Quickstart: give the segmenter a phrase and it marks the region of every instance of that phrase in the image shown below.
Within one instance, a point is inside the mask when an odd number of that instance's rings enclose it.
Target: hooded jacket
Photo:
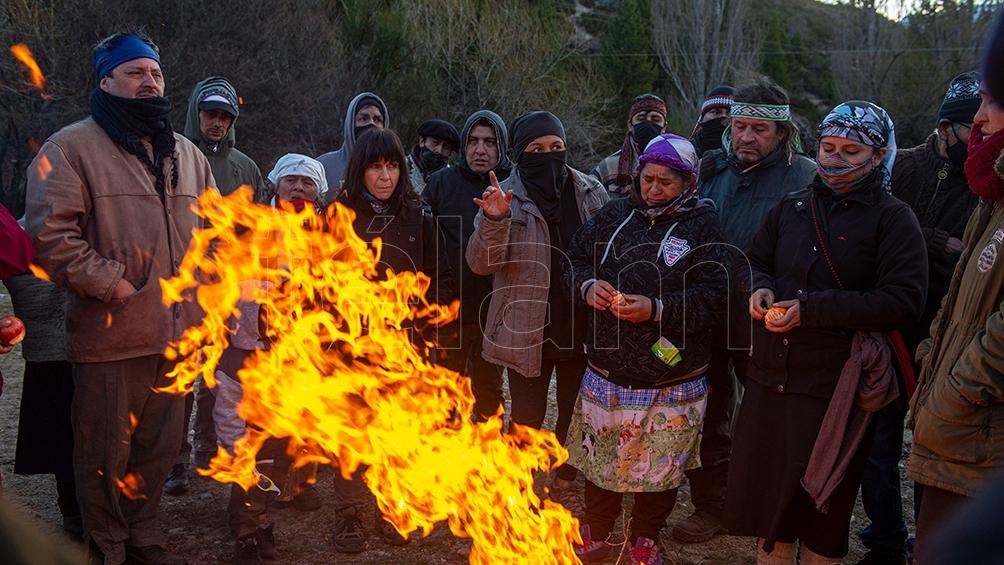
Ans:
[[[387,106],[379,96],[370,92],[361,92],[352,99],[347,107],[343,124],[343,145],[338,150],[322,154],[316,159],[323,164],[329,189],[327,195],[327,203],[333,202],[340,196],[348,162],[355,142],[355,116],[360,106],[360,102],[366,99],[371,99],[377,102],[384,119],[384,128],[390,128],[390,120]]]
[[[461,321],[466,324],[474,324],[487,313],[487,303],[482,310],[482,303],[492,290],[492,277],[475,274],[464,259],[469,239],[474,231],[474,220],[480,208],[472,200],[482,195],[489,182],[487,173],[479,174],[471,171],[466,161],[466,140],[475,123],[487,121],[495,132],[499,148],[499,162],[493,170],[500,182],[508,178],[511,164],[503,149],[508,146],[508,133],[505,123],[499,115],[489,110],[479,110],[469,117],[462,131],[459,161],[456,166],[442,169],[431,175],[422,196],[428,205],[445,240],[445,253],[452,272],[457,279],[457,286],[461,300]]]
[[[220,87],[229,90],[235,100],[238,99],[236,91],[228,81],[221,77],[209,77],[196,84],[190,96],[184,131],[184,135],[202,151],[209,163],[219,191],[225,196],[230,194],[243,185],[250,185],[254,190],[256,198],[259,202],[265,190],[265,184],[259,168],[251,158],[235,148],[236,130],[236,117],[221,142],[212,145],[201,136],[198,103],[202,93],[209,88]]]

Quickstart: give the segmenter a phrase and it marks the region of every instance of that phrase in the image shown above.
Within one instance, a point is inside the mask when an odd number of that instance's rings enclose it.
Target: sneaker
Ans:
[[[182,464],[176,464],[172,467],[164,484],[164,492],[169,495],[178,495],[186,493],[189,489],[189,478],[187,468]]]
[[[332,546],[338,553],[358,553],[363,551],[365,547],[366,536],[363,530],[361,521],[355,513],[350,511],[341,513],[337,517],[335,523],[335,529],[332,541]]]
[[[409,537],[405,537],[397,531],[395,527],[378,513],[376,519],[375,530],[378,535],[384,542],[394,546],[402,546],[407,545],[410,541]]]
[[[131,546],[126,546],[126,561],[131,564],[136,565],[186,565],[189,563],[185,559],[167,552],[162,546],[155,545],[141,547]]]
[[[583,542],[582,546],[576,545],[574,548],[575,555],[584,563],[597,562],[602,560],[610,554],[611,550],[611,546],[604,540],[592,540],[589,524],[580,526],[580,532]]]
[[[565,481],[556,477],[553,482],[549,490],[548,495],[551,500],[561,505],[565,508],[575,517],[582,520],[585,513],[584,494],[575,481]]]
[[[300,486],[300,492],[292,498],[292,504],[298,511],[305,512],[310,512],[318,510],[322,507],[322,501],[319,493],[315,485],[311,484],[306,484]]]
[[[268,523],[257,528],[253,536],[256,544],[256,551],[258,558],[270,561],[278,559],[278,554],[274,537],[274,524]]]
[[[242,538],[238,538],[235,543],[234,557],[232,561],[234,565],[242,565],[260,562],[255,535],[253,534]]]
[[[687,518],[676,523],[672,530],[672,534],[675,539],[682,543],[694,543],[703,542],[711,539],[716,534],[724,530],[720,518],[702,510],[698,509]]]
[[[654,540],[640,535],[635,544],[629,552],[632,565],[662,565],[663,563],[658,543]]]

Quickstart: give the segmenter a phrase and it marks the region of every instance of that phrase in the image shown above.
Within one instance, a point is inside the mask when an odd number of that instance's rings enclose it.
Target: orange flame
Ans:
[[[135,431],[135,430],[138,425],[138,419],[133,412],[130,411],[128,415],[129,417],[130,425],[130,429],[131,431]]]
[[[145,485],[145,481],[139,473],[131,472],[126,474],[123,479],[115,479],[116,485],[124,495],[131,500],[138,500],[147,499],[146,495],[141,492]]]
[[[29,269],[34,276],[42,280],[51,281],[51,278],[45,270],[39,266],[35,264],[30,264]]]
[[[51,172],[53,168],[49,160],[46,155],[41,155],[39,159],[38,166],[38,170],[39,178],[44,181],[48,176]]]
[[[166,305],[188,300],[192,289],[206,316],[165,353],[177,362],[169,392],[182,394],[200,374],[209,386],[215,386],[214,371],[231,333],[229,319],[241,316],[236,304],[242,297],[259,303],[268,323],[264,333],[270,348],[252,354],[238,374],[244,390],[238,414],[249,423],[247,435],[237,442],[232,456],[221,450],[204,474],[249,488],[256,484],[255,455],[269,437],[289,438],[289,453],[299,465],[336,462],[345,477],[361,465],[369,466],[364,476],[384,516],[404,535],[420,529],[427,535],[436,523],[446,520],[454,534],[472,538],[471,563],[576,563],[572,543],[580,540],[577,521],[561,506],[538,497],[533,490],[534,473],[562,463],[568,455],[552,433],[518,426],[503,434],[501,417],[473,425],[466,416],[474,406],[468,379],[429,362],[412,343],[407,327],[422,320],[438,325],[456,317],[457,305],[429,304],[424,297],[431,280],[424,273],[377,271],[381,244],[368,245],[351,230],[354,213],[337,204],[323,218],[306,209],[298,214],[251,204],[251,191],[244,188],[225,198],[206,190],[198,205],[208,227],[195,233],[177,277],[161,282]]]
[[[24,65],[30,71],[32,83],[39,91],[43,90],[45,83],[45,78],[27,45],[22,43],[11,46],[10,50],[14,57]]]

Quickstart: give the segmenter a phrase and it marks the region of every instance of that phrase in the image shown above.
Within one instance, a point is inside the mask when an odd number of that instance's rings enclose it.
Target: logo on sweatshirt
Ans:
[[[686,240],[679,239],[674,237],[670,237],[665,242],[663,248],[663,255],[667,266],[673,266],[685,255],[692,249]]]

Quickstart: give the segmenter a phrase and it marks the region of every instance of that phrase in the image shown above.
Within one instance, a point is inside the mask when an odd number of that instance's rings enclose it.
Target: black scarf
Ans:
[[[178,177],[175,149],[174,131],[170,120],[171,104],[170,100],[164,97],[146,98],[124,98],[112,95],[99,88],[95,88],[90,98],[91,115],[113,141],[138,158],[143,162],[154,176],[156,189],[159,194],[163,194],[165,190],[165,179],[163,169],[164,160],[170,158],[172,162],[172,186],[176,185]],[[154,150],[152,162],[142,140],[148,138]]]
[[[564,151],[558,152],[532,153],[524,153],[520,156],[517,167],[520,176],[520,180],[526,189],[528,195],[549,225],[561,223],[561,200],[559,191],[563,188],[567,175],[567,170],[565,164],[566,155]]]

